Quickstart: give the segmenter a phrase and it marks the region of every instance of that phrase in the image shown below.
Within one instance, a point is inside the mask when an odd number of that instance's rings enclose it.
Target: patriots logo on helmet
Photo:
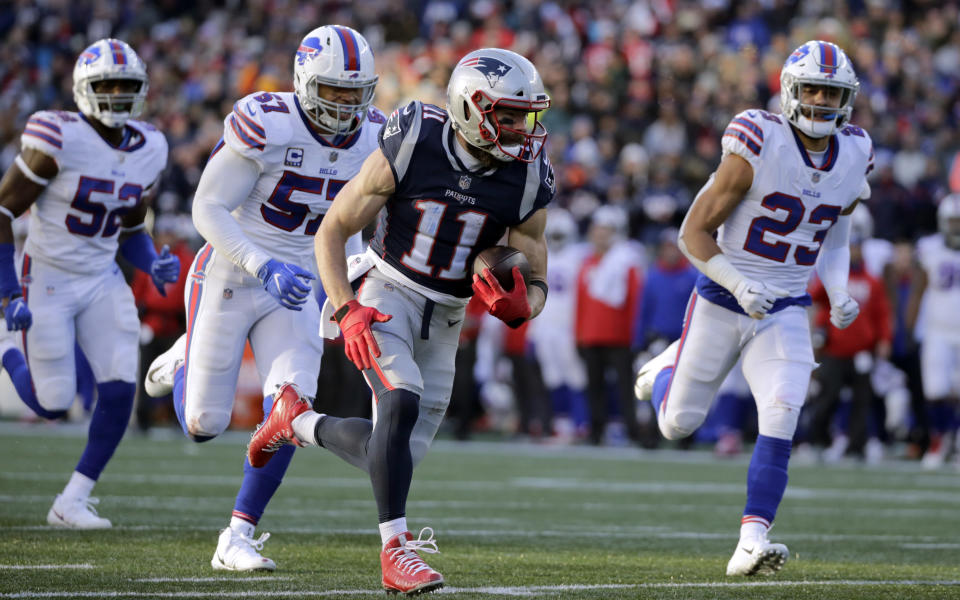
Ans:
[[[95,46],[91,46],[85,50],[80,55],[78,59],[80,61],[84,64],[90,64],[97,61],[101,56],[101,51],[99,47]]]
[[[323,48],[318,37],[307,37],[300,44],[296,53],[296,59],[298,64],[302,66],[306,61],[314,58],[321,52]]]
[[[485,57],[481,56],[470,59],[461,63],[461,66],[472,67],[481,72],[487,79],[491,87],[495,87],[501,78],[505,76],[512,68],[512,67],[497,59],[490,57]]]

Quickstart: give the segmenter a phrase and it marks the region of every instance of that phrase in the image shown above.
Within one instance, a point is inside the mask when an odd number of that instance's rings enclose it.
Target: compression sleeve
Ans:
[[[199,233],[212,244],[216,251],[225,255],[234,263],[255,277],[262,266],[270,259],[270,255],[246,236],[231,213],[248,198],[260,175],[260,167],[252,160],[244,157],[227,146],[210,158],[202,174],[194,200],[193,209],[193,222]]]
[[[829,229],[822,244],[820,255],[816,265],[817,273],[826,291],[831,298],[835,292],[846,292],[849,277],[850,257],[849,242],[852,218],[848,215],[840,215],[835,225]]]

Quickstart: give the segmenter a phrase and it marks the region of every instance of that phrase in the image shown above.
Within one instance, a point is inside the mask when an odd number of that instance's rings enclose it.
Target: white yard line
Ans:
[[[290,576],[247,576],[239,575],[235,577],[184,577],[180,578],[174,577],[142,578],[129,580],[132,582],[139,583],[242,583],[254,581],[285,581],[294,579]]]
[[[781,587],[847,587],[960,586],[960,580],[827,580],[823,581],[776,581],[708,582],[573,585],[541,586],[497,586],[469,588],[447,587],[437,593],[444,594],[469,593],[499,596],[520,596],[531,597],[576,591],[671,589],[699,588],[704,589],[735,589]],[[383,596],[383,590],[357,589],[342,590],[285,590],[213,591],[143,592],[113,590],[48,592],[20,592],[0,594],[0,598],[111,598],[115,597],[134,598],[192,598],[263,597],[265,593],[274,598],[324,597],[343,595],[363,596],[368,595]],[[246,580],[237,578],[237,582]]]
[[[48,570],[71,569],[92,569],[95,567],[91,564],[55,564],[25,565],[20,564],[12,565],[4,565],[0,564],[0,570]]]

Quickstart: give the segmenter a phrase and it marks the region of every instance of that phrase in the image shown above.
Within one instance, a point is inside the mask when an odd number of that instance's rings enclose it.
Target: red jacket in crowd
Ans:
[[[641,276],[637,267],[631,266],[627,271],[627,294],[625,302],[616,308],[592,296],[589,292],[589,277],[592,270],[596,268],[603,256],[593,254],[584,260],[577,278],[577,292],[575,334],[576,344],[580,346],[629,347],[632,343],[632,336],[637,313],[638,301],[641,290]]]
[[[186,243],[179,243],[170,251],[180,258],[180,274],[177,283],[165,285],[166,296],[160,295],[155,287],[149,274],[139,270],[135,270],[131,286],[137,306],[141,313],[141,324],[150,327],[156,337],[175,337],[183,333],[185,326],[184,292],[188,273],[194,256]]]
[[[860,304],[860,313],[856,320],[846,329],[838,330],[830,324],[830,308],[828,296],[822,284],[819,280],[814,283],[811,290],[811,295],[817,310],[814,322],[817,327],[824,328],[827,333],[826,341],[821,351],[828,355],[841,358],[850,358],[862,351],[874,351],[880,342],[891,343],[893,317],[891,308],[883,283],[866,272],[862,266],[851,266],[848,288],[849,295]]]

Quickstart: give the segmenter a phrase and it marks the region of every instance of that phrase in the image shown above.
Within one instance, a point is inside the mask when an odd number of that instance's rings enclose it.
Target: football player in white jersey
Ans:
[[[97,384],[98,400],[90,425],[87,445],[68,484],[54,502],[46,519],[53,526],[89,529],[111,527],[110,521],[97,515],[90,492],[126,431],[134,400],[138,350],[139,324],[133,295],[115,261],[117,250],[134,266],[150,274],[162,294],[164,283],[177,281],[180,261],[166,248],[158,255],[144,227],[147,199],[167,163],[168,147],[164,136],[150,124],[138,120],[149,88],[145,64],[128,44],[115,39],[102,39],[83,50],[73,70],[74,99],[81,112],[41,111],[30,116],[21,138],[21,152],[0,183],[0,291],[8,330],[22,331],[23,355],[9,336],[0,339],[4,367],[10,374],[22,400],[43,418],[62,417],[76,396],[75,342],[87,357]],[[18,280],[14,262],[12,220],[33,207]]]
[[[859,199],[870,196],[865,176],[873,168],[872,142],[865,131],[848,123],[859,84],[847,55],[833,43],[812,40],[798,47],[787,59],[781,73],[781,116],[758,110],[745,110],[732,120],[722,136],[722,162],[699,193],[684,221],[679,240],[680,248],[701,273],[687,308],[682,337],[640,369],[636,385],[637,398],[653,400],[662,434],[670,440],[688,436],[700,426],[721,383],[738,358],[757,405],[759,434],[747,476],[747,500],[741,522],[740,542],[728,564],[727,575],[748,575],[777,572],[789,556],[786,546],[769,542],[767,535],[786,486],[791,443],[814,364],[807,314],[804,308],[812,302],[805,290],[814,264],[830,298],[832,325],[844,329],[857,317],[859,306],[848,294],[850,215]]]
[[[294,92],[257,92],[238,101],[224,121],[224,135],[205,167],[194,199],[193,222],[207,241],[194,260],[186,293],[187,333],[152,363],[145,378],[145,391],[157,397],[173,392],[175,411],[185,434],[198,443],[213,438],[229,426],[245,342],[250,341],[261,380],[267,414],[280,385],[290,384],[306,397],[315,397],[324,342],[319,333],[320,314],[313,288],[316,283],[313,238],[335,195],[359,170],[367,156],[376,149],[384,115],[371,105],[377,80],[372,50],[361,34],[347,27],[333,25],[316,28],[304,37],[294,57]],[[294,448],[289,446],[265,469],[254,469],[245,461],[244,478],[229,526],[222,531],[211,565],[218,570],[275,570],[275,562],[258,554],[269,534],[253,539],[255,527],[288,467]],[[362,249],[359,234],[348,241],[348,254],[359,253]]]
[[[923,467],[931,469],[941,466],[955,442],[957,423],[956,407],[953,403],[960,395],[960,322],[956,311],[960,304],[960,194],[952,194],[942,199],[938,207],[938,233],[921,239],[918,243],[919,260],[925,271],[926,279],[917,293],[922,294],[923,302],[921,365],[924,394],[930,404],[931,424],[937,431],[932,434],[931,447],[923,458]]]

